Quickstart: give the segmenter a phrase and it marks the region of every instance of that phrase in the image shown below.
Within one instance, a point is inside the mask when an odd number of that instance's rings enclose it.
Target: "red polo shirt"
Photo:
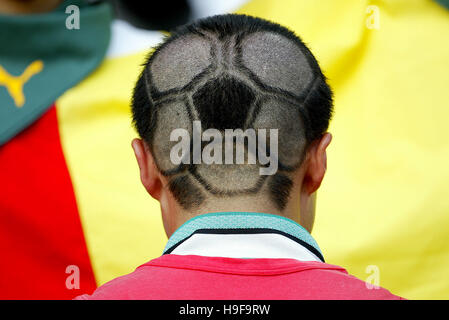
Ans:
[[[402,299],[383,288],[376,288],[348,274],[343,268],[325,263],[318,245],[306,230],[291,220],[278,216],[255,213],[214,213],[200,216],[190,220],[178,229],[169,240],[163,255],[139,267],[132,273],[115,279],[98,288],[92,295],[80,296],[76,299],[163,299],[202,300],[213,299],[238,300],[267,299],[271,300],[308,299]]]

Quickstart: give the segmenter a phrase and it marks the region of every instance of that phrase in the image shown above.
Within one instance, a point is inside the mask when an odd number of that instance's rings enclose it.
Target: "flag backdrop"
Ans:
[[[449,262],[449,183],[448,72],[449,44],[446,39],[449,29],[449,10],[430,0],[386,0],[380,1],[336,0],[253,0],[239,11],[276,21],[291,28],[308,44],[320,63],[335,93],[335,115],[330,130],[335,135],[328,154],[328,171],[318,196],[317,216],[313,233],[328,263],[342,265],[351,273],[365,280],[378,271],[380,285],[405,298],[449,298],[449,281],[446,270]],[[0,268],[0,298],[69,298],[87,292],[113,278],[131,272],[139,265],[161,254],[166,241],[158,203],[147,195],[139,180],[138,170],[130,144],[136,134],[131,125],[130,112],[131,92],[147,50],[108,56],[89,76],[55,99],[21,132],[8,138],[0,148],[0,178],[2,195],[0,199],[0,249],[2,253]],[[43,59],[43,65],[23,87],[24,96],[29,98],[33,87],[41,83],[48,63]],[[79,270],[80,288],[67,288],[68,266],[77,266]],[[1,108],[19,108],[4,86],[0,83]],[[13,65],[19,75],[31,61]],[[0,64],[7,72],[10,68],[0,59]],[[118,45],[113,36],[110,46]],[[27,110],[26,102],[19,110]]]
[[[162,33],[139,30],[117,20],[111,26],[111,10],[106,3],[91,6],[82,0],[74,2],[80,7],[80,30],[70,30],[65,27],[66,17],[65,8],[74,1],[66,0],[56,11],[40,15],[15,17],[0,16],[0,40],[10,45],[0,47],[0,202],[0,299],[67,299],[94,290],[98,285],[119,275],[133,271],[135,267],[161,254],[166,241],[158,204],[148,196],[139,182],[138,173],[130,143],[136,135],[131,126],[130,101],[132,90],[148,50],[162,38]]]
[[[394,0],[368,1],[356,0],[284,1],[256,0],[251,2],[240,11],[270,19],[289,27],[302,37],[317,58],[335,93],[335,114],[330,130],[334,137],[328,152],[328,170],[317,198],[317,214],[313,234],[322,249],[327,262],[344,266],[351,273],[366,281],[378,270],[380,285],[401,296],[411,299],[449,299],[449,293],[449,138],[449,40],[449,10],[436,2],[428,0]]]

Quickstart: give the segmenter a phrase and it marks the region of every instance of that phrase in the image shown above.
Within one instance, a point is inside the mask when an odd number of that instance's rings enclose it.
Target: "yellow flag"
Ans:
[[[273,20],[290,28],[304,40],[317,58],[335,93],[335,114],[330,130],[335,135],[328,153],[328,172],[318,195],[317,216],[313,234],[320,245],[328,263],[342,265],[352,274],[370,283],[377,283],[398,295],[411,299],[440,299],[449,297],[449,277],[447,272],[449,264],[449,57],[449,11],[434,1],[418,0],[386,0],[380,1],[336,0],[253,0],[238,12]]]

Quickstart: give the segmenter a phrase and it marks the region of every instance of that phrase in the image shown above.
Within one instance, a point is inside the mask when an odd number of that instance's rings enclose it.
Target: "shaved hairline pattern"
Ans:
[[[138,133],[149,145],[157,166],[163,175],[170,177],[169,188],[179,203],[186,209],[199,206],[209,197],[231,197],[237,195],[256,194],[263,188],[268,191],[270,198],[280,210],[285,208],[293,183],[288,175],[302,164],[308,144],[326,132],[332,113],[332,93],[314,57],[301,40],[289,30],[277,24],[249,16],[231,14],[207,18],[179,28],[150,54],[134,89],[133,102],[133,120]],[[179,128],[192,132],[192,124],[194,120],[202,122],[204,129],[262,129],[279,128],[279,147],[278,172],[271,176],[258,175],[257,169],[260,165],[242,164],[238,165],[174,164],[169,161],[170,148],[176,143],[169,140],[171,130]]]

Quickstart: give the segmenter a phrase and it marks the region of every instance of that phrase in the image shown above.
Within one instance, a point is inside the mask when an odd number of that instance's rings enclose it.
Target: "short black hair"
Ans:
[[[229,197],[242,194],[255,194],[262,190],[266,190],[270,198],[280,210],[285,208],[293,183],[289,175],[302,164],[308,145],[327,131],[332,114],[332,92],[315,58],[298,36],[281,25],[262,19],[245,15],[227,14],[205,18],[178,28],[159,45],[148,57],[134,89],[132,104],[133,121],[139,135],[149,145],[157,166],[161,173],[169,177],[169,188],[182,207],[186,209],[201,205],[206,199],[216,197]],[[191,132],[193,120],[200,120],[204,129],[211,128],[219,129],[277,128],[279,132],[279,170],[272,176],[262,176],[258,174],[259,165],[242,164],[238,165],[174,164],[170,161],[170,149],[175,143],[169,140],[171,130],[179,127]]]

